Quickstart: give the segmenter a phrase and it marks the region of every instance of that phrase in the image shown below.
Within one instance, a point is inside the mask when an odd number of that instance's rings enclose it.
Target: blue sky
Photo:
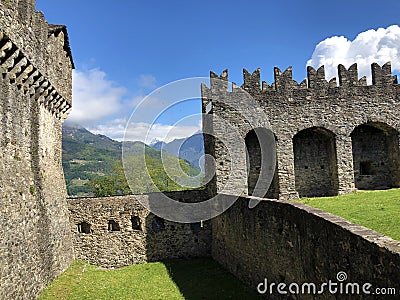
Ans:
[[[172,0],[168,1],[86,0],[37,0],[37,9],[43,11],[49,23],[67,24],[76,69],[74,73],[74,108],[70,119],[94,131],[118,139],[122,138],[125,125],[131,112],[142,99],[156,88],[176,80],[192,77],[208,77],[210,69],[217,73],[229,69],[229,80],[242,84],[242,68],[252,71],[260,66],[262,80],[273,83],[273,66],[284,70],[289,66],[293,66],[293,78],[300,82],[306,77],[306,63],[317,67],[322,63],[327,65],[326,77],[333,77],[337,63],[344,63],[348,68],[355,60],[359,63],[361,75],[368,75],[371,59],[383,63],[390,59],[395,74],[400,71],[400,27],[391,25],[400,24],[400,4],[399,0],[385,1],[237,1],[184,1]],[[178,119],[184,115],[199,112],[198,102],[191,101],[172,114]],[[159,131],[151,137],[162,138],[162,134],[172,123],[171,118],[165,118],[159,125]],[[189,134],[200,125],[195,123],[186,125],[176,137]],[[141,134],[139,125],[138,130],[138,140]],[[140,120],[147,123],[152,120]]]

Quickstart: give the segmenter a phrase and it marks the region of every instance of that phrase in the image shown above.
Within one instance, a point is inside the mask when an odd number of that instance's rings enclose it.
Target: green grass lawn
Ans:
[[[386,235],[392,238],[400,241],[400,189],[389,189],[391,190],[373,191],[360,191],[356,193],[332,197],[310,198],[303,198],[298,201],[300,202],[344,218],[352,222],[369,228]]]
[[[39,298],[40,300],[51,299],[74,299],[78,300],[91,299],[189,299],[259,299],[259,295],[245,286],[212,259],[195,259],[191,260],[175,260],[131,266],[116,270],[104,270],[80,261],[75,261],[73,265],[47,288]],[[382,191],[362,191],[352,194],[333,197],[313,198],[304,198],[298,201],[342,217],[354,223],[359,224],[396,239],[400,241],[400,188]]]
[[[40,296],[38,300],[53,299],[61,300],[65,299],[89,300],[112,299],[185,299],[260,299],[258,294],[245,286],[212,259],[195,259],[191,260],[175,260],[130,266],[115,270],[102,270],[94,266],[81,261],[75,261],[71,267],[51,284]]]

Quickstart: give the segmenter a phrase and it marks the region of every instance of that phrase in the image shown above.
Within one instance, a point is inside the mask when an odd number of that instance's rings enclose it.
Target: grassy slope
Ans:
[[[71,267],[48,287],[39,298],[39,300],[55,299],[59,300],[68,299],[125,299],[226,299],[259,299],[257,293],[247,288],[219,265],[211,259],[194,259],[192,260],[173,260],[162,263],[161,262],[130,266],[117,270],[101,270],[82,261],[75,261]]]
[[[344,218],[352,222],[372,229],[400,241],[400,189],[391,189],[382,191],[362,191],[352,194],[338,196],[334,197],[312,198],[304,198],[298,201],[317,208],[322,210]]]
[[[115,166],[116,162],[121,159],[122,149],[122,143],[111,139],[102,135],[96,135],[81,127],[64,124],[63,129],[63,166],[68,192],[70,196],[87,196],[90,191],[88,187],[84,186],[85,182],[94,180],[104,175],[109,175]],[[161,170],[162,166],[160,155],[161,152],[146,145],[140,142],[126,142],[124,151],[135,157],[144,155],[144,150],[147,158],[153,158],[152,163],[147,167],[152,168],[156,171]],[[187,173],[195,175],[200,171],[184,160],[179,159],[183,169],[187,169]],[[154,180],[161,183],[167,180],[165,172],[157,172]],[[172,155],[165,152],[165,159],[164,163],[172,162],[178,159]],[[135,189],[135,193],[143,193],[148,191],[142,190],[143,182]],[[171,185],[166,190],[179,190],[175,186]]]

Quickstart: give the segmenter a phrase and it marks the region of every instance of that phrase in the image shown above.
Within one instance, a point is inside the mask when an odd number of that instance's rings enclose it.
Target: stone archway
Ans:
[[[311,127],[303,130],[297,133],[293,138],[294,161],[295,171],[295,185],[300,197],[330,196],[338,194],[338,179],[337,168],[336,145],[335,134],[329,130],[322,127]]]
[[[355,184],[356,188],[361,189],[382,189],[392,187],[399,187],[399,154],[398,131],[386,124],[377,122],[370,122],[356,127],[351,134],[352,142],[354,172]]]
[[[262,189],[263,187],[263,180],[260,176],[261,167],[262,163],[262,159],[266,159],[267,171],[270,174],[274,172],[272,181],[266,193],[263,193],[262,197],[271,198],[279,198],[279,186],[277,170],[276,153],[275,143],[276,139],[275,135],[270,130],[260,127],[249,131],[245,138],[247,153],[246,157],[247,161],[248,179],[248,195],[255,195],[259,196],[255,190],[257,182],[260,181]],[[265,157],[263,158],[261,154],[261,146],[263,146],[266,152],[271,153],[275,156],[275,166],[270,166],[269,158]],[[268,178],[267,181],[265,184],[269,184]]]

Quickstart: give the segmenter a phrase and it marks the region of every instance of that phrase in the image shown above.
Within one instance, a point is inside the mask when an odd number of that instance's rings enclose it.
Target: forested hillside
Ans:
[[[125,177],[121,159],[122,151],[122,143],[111,139],[103,135],[95,135],[79,125],[63,124],[63,167],[69,196],[102,196],[135,193],[145,193],[159,190],[164,191],[181,190],[186,188],[174,182],[182,175],[176,167],[178,163],[186,175],[193,175],[198,174],[200,170],[187,161],[178,158],[168,153],[164,153],[161,160],[161,151],[152,148],[140,142],[130,142],[125,144],[125,149],[129,155],[126,161],[129,162],[130,181],[132,190],[128,187]],[[164,166],[168,166],[169,176],[165,173]],[[147,174],[149,172],[151,179]]]

